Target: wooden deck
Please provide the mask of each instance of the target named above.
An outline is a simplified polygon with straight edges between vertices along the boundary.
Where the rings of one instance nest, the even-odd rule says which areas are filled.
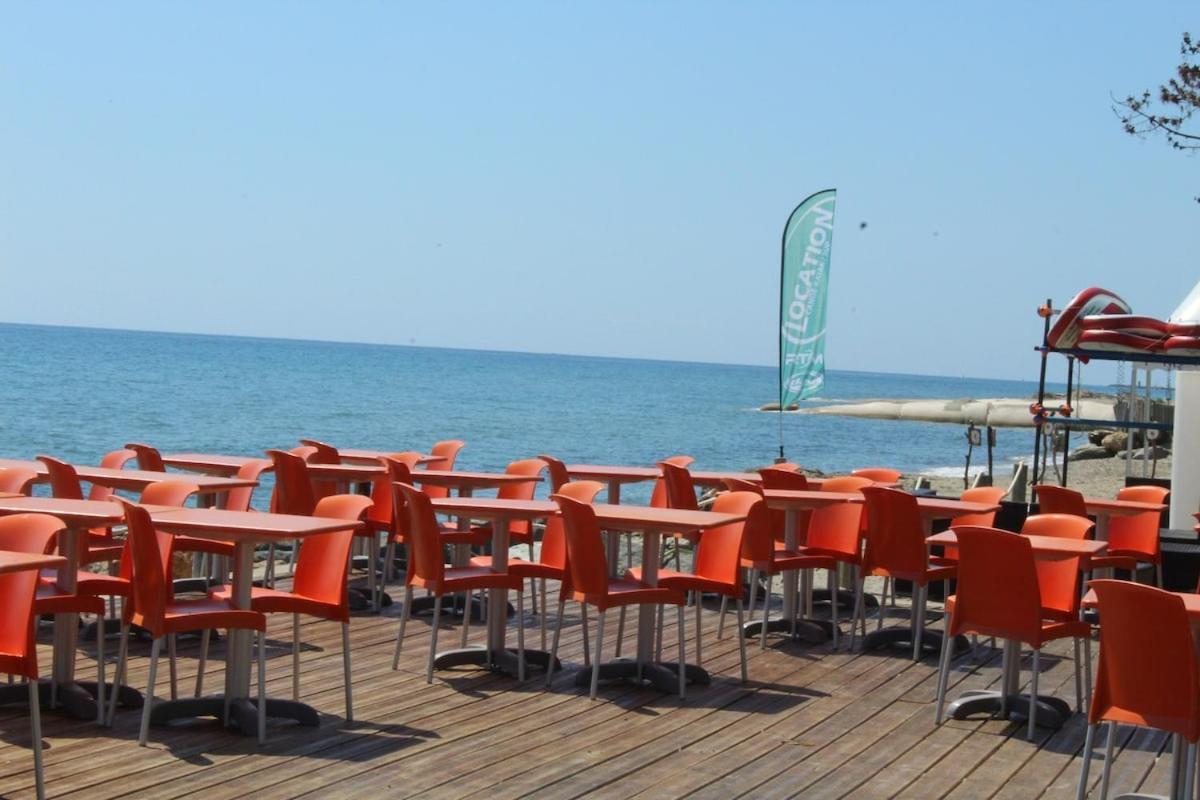
[[[136,746],[138,713],[125,710],[111,731],[49,713],[44,716],[45,767],[49,797],[147,797],[264,798],[607,797],[1005,798],[1074,797],[1085,724],[1077,713],[1062,730],[1027,742],[1024,725],[992,720],[933,724],[934,658],[916,664],[901,654],[832,652],[829,646],[809,647],[773,637],[764,652],[751,640],[750,684],[738,683],[736,637],[715,638],[716,612],[705,612],[704,660],[715,677],[708,687],[690,687],[687,701],[626,685],[604,686],[594,703],[571,681],[571,668],[545,692],[538,671],[525,683],[473,669],[438,672],[432,686],[423,681],[429,633],[428,621],[411,622],[400,672],[389,668],[399,609],[394,605],[381,616],[358,614],[352,624],[355,723],[344,721],[339,626],[309,619],[303,626],[301,695],[324,714],[320,729],[273,725],[266,745],[222,731],[215,722],[152,730],[149,748]],[[1112,789],[1166,793],[1170,758],[1162,734],[1122,728]],[[19,797],[33,794],[27,712],[9,708],[0,713],[0,797]],[[268,694],[285,697],[291,693],[290,618],[272,617]],[[965,657],[956,662],[949,694],[998,683],[1000,653],[981,644],[978,664]],[[1073,669],[1067,643],[1046,650],[1041,688],[1074,702]],[[188,639],[180,643],[179,694],[192,693],[199,645]],[[560,652],[573,668],[583,658],[577,610],[571,606]],[[131,644],[130,684],[144,688],[148,663],[148,642]],[[215,644],[205,681],[209,689],[221,686],[222,647]],[[527,644],[537,646],[540,637],[535,617],[525,619]],[[440,644],[457,644],[459,628],[444,624]],[[81,679],[94,675],[94,662],[80,654]],[[666,652],[673,652],[675,627],[668,621]],[[167,697],[166,666],[160,672],[159,697]],[[471,626],[471,641],[482,641],[484,625]],[[615,638],[615,613],[606,634],[606,645]],[[627,654],[635,644],[630,624],[624,646]],[[892,609],[898,623],[908,612]]]

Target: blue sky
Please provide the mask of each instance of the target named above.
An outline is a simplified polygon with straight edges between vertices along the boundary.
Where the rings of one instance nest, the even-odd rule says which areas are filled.
[[[779,234],[790,209],[812,190],[839,188],[829,310],[828,364],[833,368],[1035,379],[1036,304],[1098,283],[1124,295],[1137,312],[1166,316],[1197,281],[1200,161],[1122,133],[1108,98],[1158,85],[1177,63],[1180,33],[1200,33],[1196,3],[915,4],[871,3],[331,3],[7,5],[0,31],[0,320],[8,321],[769,364],[776,358]]]

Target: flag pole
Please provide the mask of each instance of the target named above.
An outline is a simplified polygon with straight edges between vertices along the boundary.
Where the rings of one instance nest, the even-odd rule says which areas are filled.
[[[777,376],[778,384],[778,403],[779,455],[776,463],[786,462],[784,436],[784,396],[783,367],[784,349],[782,332],[784,321],[784,297],[786,273],[786,248],[787,234],[792,217],[795,213],[795,208],[786,221],[781,236],[780,261],[779,320],[776,333],[778,349]]]

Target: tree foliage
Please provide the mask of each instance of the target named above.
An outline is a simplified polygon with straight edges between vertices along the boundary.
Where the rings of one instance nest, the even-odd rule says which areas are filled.
[[[1127,133],[1141,137],[1153,134],[1162,134],[1170,146],[1178,150],[1191,151],[1200,150],[1200,128],[1195,125],[1192,118],[1200,109],[1200,42],[1194,41],[1189,33],[1184,32],[1180,49],[1182,62],[1176,69],[1176,74],[1154,92],[1146,90],[1139,96],[1131,95],[1120,101],[1114,101],[1114,109]]]

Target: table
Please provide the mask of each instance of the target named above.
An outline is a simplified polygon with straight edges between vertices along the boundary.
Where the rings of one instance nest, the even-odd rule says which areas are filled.
[[[1071,705],[1056,697],[1045,695],[1034,697],[1020,693],[1019,669],[1020,643],[1006,639],[1002,658],[1002,687],[1000,691],[984,690],[968,690],[948,705],[948,714],[955,719],[964,719],[971,715],[983,712],[993,715],[997,713],[1007,716],[1011,710],[1027,718],[1031,705],[1037,703],[1037,722],[1044,727],[1060,728],[1071,715]],[[1035,559],[1057,559],[1082,557],[1080,568],[1085,570],[1087,558],[1102,554],[1107,548],[1106,542],[1093,540],[1076,540],[1044,536],[1024,536],[1030,543]],[[956,545],[957,537],[953,529],[928,537],[926,541],[931,545]]]
[[[347,449],[338,448],[339,456],[344,463],[379,463],[379,458],[387,456],[393,456],[402,451],[395,451],[345,448]],[[447,457],[428,454],[421,454],[417,462],[422,465],[440,463],[446,461]]]
[[[547,501],[460,497],[435,498],[431,501],[435,512],[456,515],[462,518],[477,518],[490,520],[492,528],[492,567],[499,572],[507,572],[509,541],[509,522],[516,520],[526,520],[530,522],[558,514],[557,503]],[[483,665],[525,680],[520,671],[516,652],[507,648],[505,643],[508,612],[507,589],[490,589],[488,593],[487,634],[487,646],[464,647],[439,653],[435,657],[434,664],[438,669],[468,664]],[[562,666],[557,662],[550,664],[550,655],[547,651],[525,649],[525,661],[545,669],[558,669]]]
[[[301,539],[311,535],[362,527],[362,522],[339,519],[206,508],[158,508],[151,509],[151,519],[156,529],[166,532],[235,543],[232,595],[233,605],[240,609],[250,609],[254,548],[256,544]],[[182,718],[215,717],[235,726],[245,735],[257,735],[257,710],[250,696],[252,635],[248,630],[230,630],[228,640],[225,688],[224,695],[163,701],[156,704],[151,714],[151,723],[158,725]],[[266,714],[270,717],[293,719],[303,725],[319,726],[319,717],[314,708],[298,701],[267,698]]]
[[[187,452],[166,454],[161,457],[165,466],[217,476],[234,476],[245,464],[266,459],[262,457],[212,454]]]
[[[769,508],[785,511],[785,547],[791,551],[799,547],[798,534],[800,513],[840,503],[863,503],[863,496],[856,492],[828,492],[816,490],[765,490],[763,494]],[[832,623],[824,620],[817,620],[804,616],[805,611],[799,608],[798,574],[791,570],[783,575],[783,617],[768,621],[768,631],[788,630],[793,637],[800,637],[812,643],[825,642],[832,632]],[[744,629],[747,635],[763,635],[761,621],[746,622]],[[804,586],[806,597],[809,587],[807,574]]]
[[[89,535],[89,528],[106,527],[122,523],[125,515],[120,505],[112,502],[14,495],[0,498],[0,515],[23,513],[39,513],[52,515],[62,521],[67,529],[60,535],[58,549],[62,558],[57,581],[59,587],[67,595],[75,592],[78,572],[81,568],[80,537]],[[97,718],[96,698],[98,689],[94,681],[75,681],[75,665],[79,623],[78,613],[55,615],[52,674],[57,687],[57,699],[66,714],[76,718],[90,720]],[[115,687],[121,706],[141,707],[142,695],[129,687]],[[10,687],[0,686],[0,703],[15,701],[21,697],[9,691]],[[44,701],[48,703],[49,695],[47,684]]]
[[[607,500],[611,504],[619,504],[621,485],[625,483],[637,483],[657,480],[661,475],[661,469],[656,467],[579,464],[567,464],[566,469],[572,479],[595,480],[606,484],[608,488]],[[728,478],[744,480],[755,483],[761,483],[761,475],[753,472],[689,470],[693,482],[698,486],[706,488],[724,488],[724,480]]]
[[[0,550],[0,574],[7,574],[32,569],[60,568],[66,565],[66,560],[62,556],[37,554]]]
[[[257,480],[209,476],[184,476],[174,473],[129,469],[115,469],[84,465],[72,465],[81,481],[116,489],[139,492],[149,485],[169,480],[185,479],[198,486],[199,494],[215,494],[227,492],[232,489],[257,486]],[[40,482],[48,479],[48,469],[42,462],[5,459],[0,459],[0,468],[16,467],[36,471]]]
[[[935,520],[952,519],[963,515],[990,513],[1000,510],[1000,505],[946,498],[918,496],[916,500],[926,536],[932,534],[932,525]],[[913,632],[911,627],[895,626],[872,632],[865,636],[863,642],[864,651],[888,648],[903,648],[911,651],[913,647]],[[914,586],[913,599],[917,621],[917,633],[923,653],[940,653],[943,632],[926,630],[923,623],[924,601],[918,602],[918,594]],[[958,637],[955,643],[955,656],[970,647],[965,637]]]
[[[705,529],[743,521],[745,516],[712,512],[611,504],[594,504],[593,508],[600,528],[606,530],[643,533],[642,578],[649,586],[657,586],[661,535],[667,533],[701,533]],[[656,620],[653,606],[639,606],[637,659],[618,658],[601,664],[599,674],[601,680],[625,679],[648,684],[670,694],[678,691],[678,670],[684,669],[689,682],[709,683],[710,679],[707,671],[697,665],[653,661]],[[591,668],[584,668],[576,675],[577,686],[590,686]]]

